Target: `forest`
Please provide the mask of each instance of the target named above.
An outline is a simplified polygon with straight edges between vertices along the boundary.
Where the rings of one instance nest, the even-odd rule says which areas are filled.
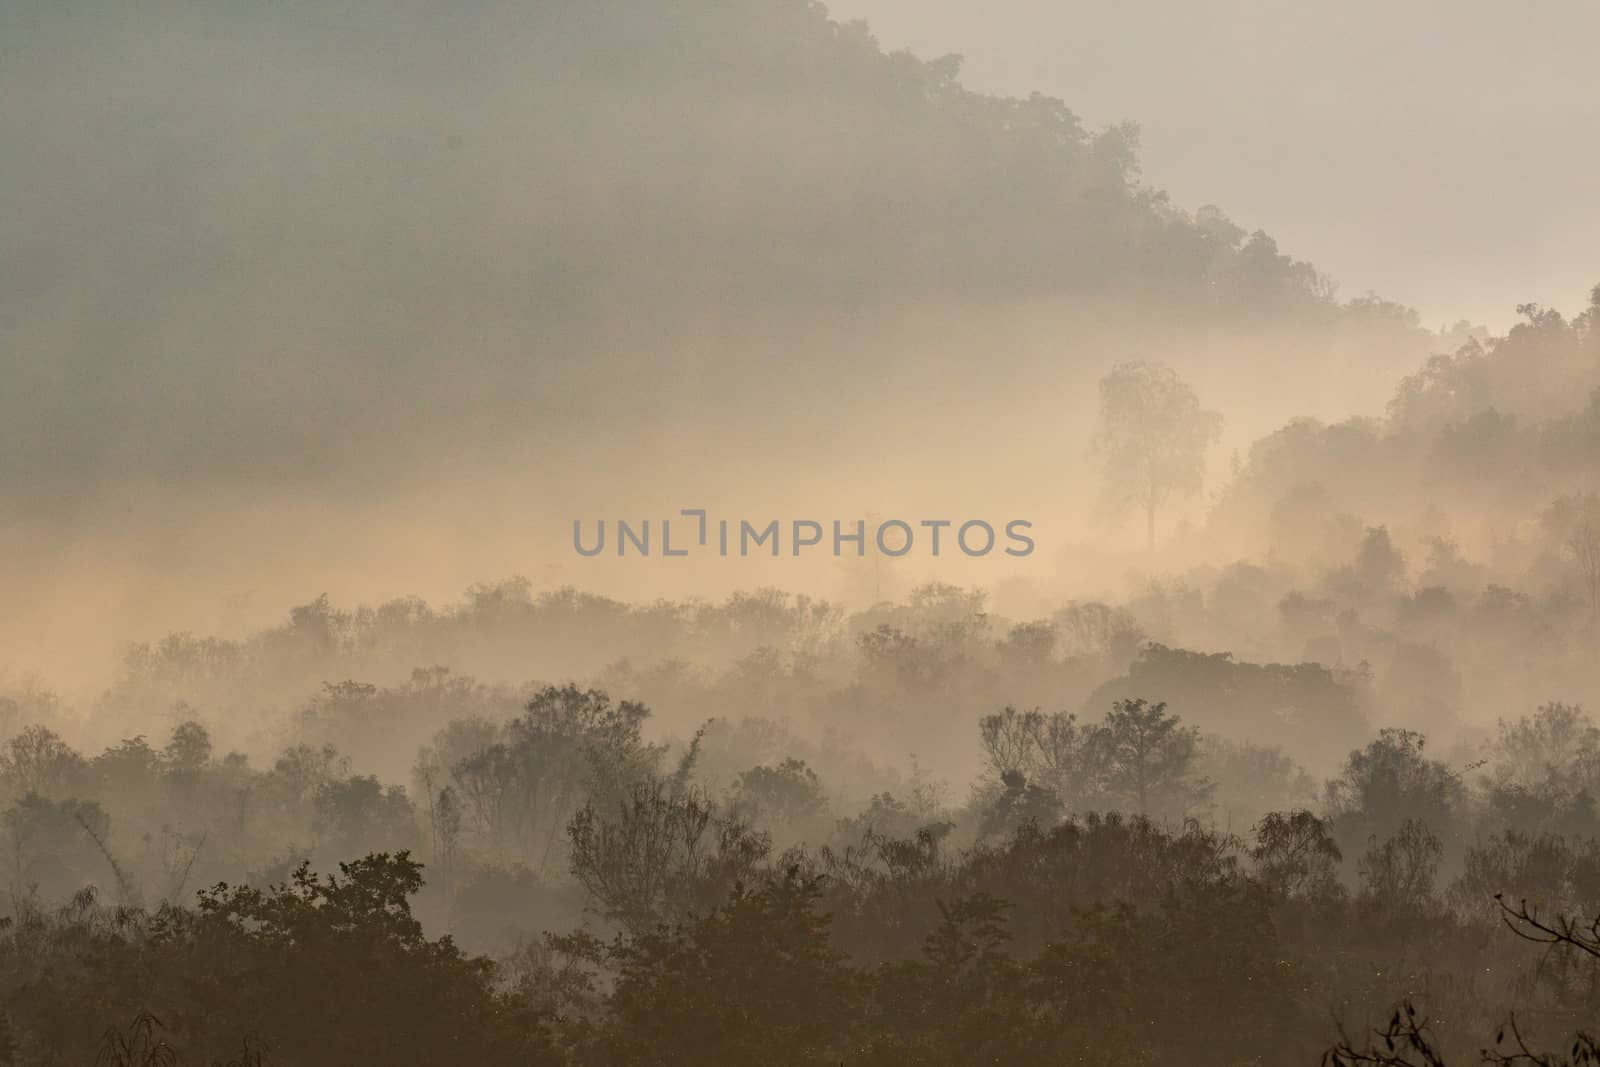
[[[958,56],[917,58],[810,0],[136,4],[116,18],[88,3],[0,2],[0,250],[0,451],[0,1067],[348,1065],[1391,1065],[1600,1063],[1600,284],[1578,308],[1519,302],[1510,326],[1441,325],[1374,293],[1344,298],[1330,277],[1212,205],[1186,208],[1143,180],[1135,125],[1090,126],[1059,99],[969,89]],[[697,563],[571,548],[575,518],[635,524],[688,502],[722,515],[781,515],[822,535],[824,515],[989,517],[999,551],[894,554],[873,543],[790,566],[789,525],[764,571],[706,549]]]
[[[1245,525],[1267,546],[1258,557],[1169,573],[1119,603],[1072,599],[1029,619],[990,611],[985,590],[929,582],[861,609],[778,589],[636,604],[517,578],[479,585],[439,607],[413,596],[348,610],[319,597],[242,640],[181,633],[127,647],[112,684],[88,706],[71,706],[39,681],[14,681],[0,701],[0,863],[9,893],[0,930],[0,1049],[10,1062],[384,1063],[1109,1062],[1282,1063],[1590,1062],[1600,975],[1600,729],[1580,703],[1596,686],[1598,497],[1577,490],[1597,458],[1596,405],[1559,415],[1559,398],[1600,375],[1600,294],[1575,320],[1532,307],[1510,334],[1431,360],[1401,383],[1385,418],[1332,426],[1296,421],[1252,447],[1194,541]],[[1499,537],[1481,554],[1421,525],[1399,537],[1364,518],[1425,486],[1435,528],[1496,500]],[[1116,446],[1131,380],[1147,428],[1151,390],[1188,388],[1145,366],[1108,375],[1101,436],[1109,486],[1126,488]],[[150,728],[93,749],[68,742],[130,721]]]

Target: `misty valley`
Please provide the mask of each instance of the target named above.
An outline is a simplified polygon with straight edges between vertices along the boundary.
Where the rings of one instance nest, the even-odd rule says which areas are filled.
[[[1600,1064],[1600,216],[1592,210],[1600,9],[1584,0],[1086,5],[929,0],[349,0],[336,4],[176,0],[0,0],[0,844],[0,1067],[440,1067],[853,1067]]]

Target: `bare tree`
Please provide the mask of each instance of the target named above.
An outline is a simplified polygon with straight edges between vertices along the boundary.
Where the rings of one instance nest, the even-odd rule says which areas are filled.
[[[638,784],[617,805],[614,816],[605,814],[591,801],[578,810],[569,822],[573,875],[608,915],[636,934],[660,922],[680,919],[695,908],[714,904],[736,884],[749,878],[767,856],[771,846],[765,835],[754,832],[742,821],[719,815],[707,799],[694,790],[675,791],[666,780],[654,779]]]
[[[1020,712],[1014,707],[1008,706],[1001,712],[983,717],[980,721],[980,740],[991,771],[997,780],[1010,773],[1032,774],[1041,748],[1046,718],[1038,709]]]

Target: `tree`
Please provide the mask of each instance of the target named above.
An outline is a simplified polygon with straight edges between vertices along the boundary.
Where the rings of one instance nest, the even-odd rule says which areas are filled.
[[[0,752],[0,787],[21,796],[32,793],[53,797],[70,792],[83,781],[87,767],[86,761],[54,732],[43,726],[31,725],[8,741]]]
[[[1006,771],[1001,778],[1000,789],[992,804],[983,814],[979,828],[980,840],[1011,834],[1023,827],[1031,825],[1048,829],[1060,821],[1064,812],[1060,798],[1051,790],[1030,781],[1021,771]]]
[[[211,760],[213,746],[209,733],[202,724],[191,719],[179,723],[174,729],[169,742],[162,753],[170,772],[179,775],[194,776]]]
[[[1374,836],[1358,867],[1360,895],[1363,902],[1386,913],[1411,918],[1425,913],[1428,901],[1433,897],[1437,867],[1443,849],[1442,841],[1419,820],[1407,819],[1396,833],[1381,842]]]
[[[770,851],[770,842],[739,819],[719,815],[705,798],[693,790],[679,791],[660,778],[639,782],[611,812],[591,799],[568,822],[572,873],[607,917],[636,933],[720,903],[727,891],[755,873]]]
[[[319,875],[302,862],[287,883],[257,887],[220,884],[199,894],[198,913],[175,916],[174,949],[187,949],[184,960],[205,960],[213,980],[193,985],[192,1020],[203,1020],[209,1029],[261,1035],[273,1048],[273,1062],[320,1065],[363,1063],[417,1065],[453,1062],[491,1064],[544,1062],[539,1019],[529,1017],[496,989],[492,961],[466,955],[447,937],[431,941],[411,911],[410,900],[423,886],[421,866],[404,853],[377,853],[339,866],[339,875]]]
[[[1600,525],[1590,521],[1584,521],[1578,525],[1569,537],[1567,546],[1572,555],[1579,572],[1586,598],[1589,604],[1592,619],[1600,621]]]
[[[844,1062],[861,1002],[855,973],[828,936],[831,917],[820,908],[821,880],[792,867],[783,874],[735,888],[729,898],[703,915],[641,931],[611,950],[618,977],[608,1003],[608,1024],[598,1040],[594,1062],[655,1065],[762,1064],[807,1067]]]
[[[1194,773],[1193,767],[1198,751],[1199,729],[1182,726],[1179,717],[1167,714],[1165,702],[1152,704],[1140,698],[1117,702],[1090,742],[1095,760],[1102,768],[1107,795],[1141,814],[1159,813],[1185,815],[1208,800],[1213,785]]]
[[[450,771],[463,811],[496,848],[514,848],[541,870],[548,868],[567,822],[587,799],[609,809],[629,796],[634,785],[646,779],[658,762],[663,749],[643,742],[640,728],[651,712],[641,704],[627,700],[615,705],[604,691],[567,686],[541,688],[526,706],[524,714],[506,725],[502,739],[457,762]]]
[[[404,787],[396,785],[385,786],[374,776],[352,776],[322,784],[313,795],[314,824],[325,844],[338,854],[349,854],[365,843],[378,842],[389,848],[403,847],[411,843],[415,835],[415,814]]]
[[[1094,742],[1101,727],[1079,725],[1076,716],[1064,711],[1045,716],[1038,708],[1023,713],[1008,705],[1003,711],[980,719],[980,737],[992,781],[1001,787],[995,798],[996,815],[1007,828],[1018,823],[1007,814],[1025,810],[1045,826],[1057,820],[1065,807],[1079,811],[1100,798],[1101,774]]]
[[[1100,383],[1100,420],[1092,442],[1092,450],[1104,463],[1104,489],[1107,503],[1120,512],[1134,506],[1142,508],[1146,516],[1147,546],[1154,549],[1156,511],[1172,493],[1192,494],[1203,485],[1206,449],[1221,436],[1221,415],[1202,409],[1195,391],[1170,368],[1161,364],[1133,362],[1116,366]]]
[[[0,812],[0,876],[4,877],[13,902],[37,894],[47,898],[63,896],[103,874],[103,842],[109,833],[112,818],[96,801],[56,800],[31,792]]]
[[[1342,855],[1325,822],[1309,811],[1270,812],[1255,827],[1256,846],[1250,850],[1250,857],[1256,863],[1256,877],[1279,897],[1290,898],[1303,896],[1318,899],[1335,898],[1341,890],[1338,880],[1338,869]]]
[[[1388,728],[1380,731],[1378,738],[1348,756],[1341,776],[1327,784],[1326,806],[1336,837],[1344,846],[1358,846],[1373,837],[1382,842],[1400,833],[1407,821],[1414,819],[1434,831],[1449,833],[1465,800],[1465,788],[1458,774],[1448,765],[1424,756],[1425,737],[1413,731]]]
[[[986,716],[979,721],[980,737],[989,771],[998,779],[1004,779],[1007,774],[1015,772],[1032,772],[1037,761],[1046,722],[1045,716],[1037,709],[1021,712],[1008,705],[1002,712]]]
[[[178,1061],[176,1050],[159,1035],[164,1028],[158,1019],[146,1012],[140,1012],[124,1031],[110,1026],[103,1036],[96,1064],[106,1067],[173,1067]]]
[[[819,830],[827,815],[827,801],[816,773],[803,761],[791,757],[774,766],[757,766],[738,775],[732,800],[732,811],[755,824],[769,830],[783,829],[793,834]]]

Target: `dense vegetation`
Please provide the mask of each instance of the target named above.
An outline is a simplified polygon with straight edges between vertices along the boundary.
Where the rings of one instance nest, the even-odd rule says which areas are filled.
[[[1258,446],[1221,498],[1200,546],[1240,520],[1239,501],[1277,501],[1253,533],[1270,547],[1261,558],[1153,579],[1123,603],[1066,602],[1031,618],[1001,618],[978,591],[930,584],[848,613],[836,604],[765,590],[720,602],[634,605],[517,580],[471,589],[465,602],[440,609],[413,598],[348,612],[323,599],[295,608],[286,624],[237,641],[178,634],[128,651],[119,679],[91,707],[68,707],[39,681],[0,694],[0,1063],[1460,1062],[1482,1047],[1504,1062],[1579,1063],[1600,1002],[1600,730],[1575,700],[1593,696],[1597,505],[1581,469],[1584,412],[1561,414],[1562,397],[1593,383],[1597,309],[1572,321],[1535,309],[1510,335],[1433,362],[1406,381],[1386,423],[1319,430],[1298,425]],[[1432,496],[1436,531],[1362,515],[1402,514],[1403,476],[1387,459],[1460,448],[1460,426],[1498,417],[1492,404],[1527,413],[1530,433],[1504,439],[1519,475],[1474,466],[1472,488],[1500,493],[1497,540],[1475,559],[1449,536],[1468,509],[1443,486]],[[1282,446],[1306,433],[1368,437],[1345,469],[1397,479],[1378,489],[1355,477],[1328,487],[1318,450]],[[148,724],[97,751],[65,738]],[[525,662],[565,681],[500,680]],[[1500,368],[1544,390],[1509,396]]]
[[[1149,1062],[1458,1062],[1499,1039],[1505,1063],[1558,1047],[1582,1063],[1600,991],[1593,917],[1600,914],[1600,729],[1577,704],[1593,695],[1595,503],[1545,429],[1508,439],[1522,470],[1500,499],[1506,534],[1475,558],[1449,536],[1467,510],[1441,488],[1430,531],[1357,519],[1405,510],[1364,478],[1323,486],[1319,452],[1282,447],[1303,425],[1256,447],[1195,544],[1240,521],[1239,502],[1271,500],[1262,557],[1153,578],[1123,603],[1064,602],[1028,619],[990,613],[983,592],[929,584],[861,611],[769,589],[710,601],[629,605],[568,589],[536,594],[524,579],[472,588],[464,603],[437,608],[412,598],[347,612],[322,599],[294,609],[284,625],[235,641],[180,634],[129,649],[118,680],[92,706],[69,707],[40,682],[10,683],[0,701],[0,863],[9,893],[0,940],[0,1052],[18,1064],[177,1054],[192,1062],[808,1063]],[[1430,364],[1402,387],[1389,415],[1348,469],[1399,479],[1385,458],[1457,447],[1457,428],[1508,397],[1500,367],[1549,388],[1502,401],[1537,427],[1576,425],[1560,401],[1594,379],[1595,308],[1571,321],[1531,308],[1525,327]],[[99,750],[66,741],[137,723],[147,726]],[[519,663],[564,681],[504,682]],[[1479,464],[1472,485],[1491,492],[1498,467]]]
[[[698,741],[674,763],[639,737],[645,709],[569,687],[540,691],[499,741],[453,762],[439,791],[417,798],[292,750],[265,773],[207,752],[204,728],[184,722],[160,752],[133,740],[87,760],[38,727],[11,739],[0,762],[12,803],[3,816],[11,901],[0,937],[0,992],[7,1063],[86,1063],[108,1038],[165,1042],[194,1062],[256,1056],[283,1063],[757,1063],[1055,1061],[1240,1063],[1310,1061],[1335,1040],[1328,1013],[1358,1033],[1405,997],[1425,1006],[1449,1050],[1487,1042],[1486,1021],[1514,1018],[1529,1041],[1562,1039],[1594,1018],[1597,969],[1581,952],[1547,954],[1505,932],[1498,896],[1535,903],[1512,925],[1530,936],[1600,908],[1600,731],[1579,710],[1554,704],[1502,727],[1476,780],[1432,756],[1420,734],[1388,729],[1349,755],[1312,810],[1270,811],[1236,834],[1181,812],[1205,813],[1217,783],[1201,774],[1203,739],[1163,706],[1126,701],[1096,723],[1007,709],[977,724],[987,766],[970,801],[948,807],[914,786],[839,818],[814,772],[796,758],[750,768],[719,798],[697,783]],[[311,826],[322,854],[393,845],[321,876],[308,864],[185,892],[200,855],[270,856],[251,828]],[[118,855],[109,812],[206,827],[195,840],[166,825],[140,855]],[[1064,815],[1070,797],[1085,796],[1129,813]],[[444,930],[491,950],[472,955]],[[43,894],[83,884],[64,904]],[[541,934],[537,927],[564,913],[566,926]]]

